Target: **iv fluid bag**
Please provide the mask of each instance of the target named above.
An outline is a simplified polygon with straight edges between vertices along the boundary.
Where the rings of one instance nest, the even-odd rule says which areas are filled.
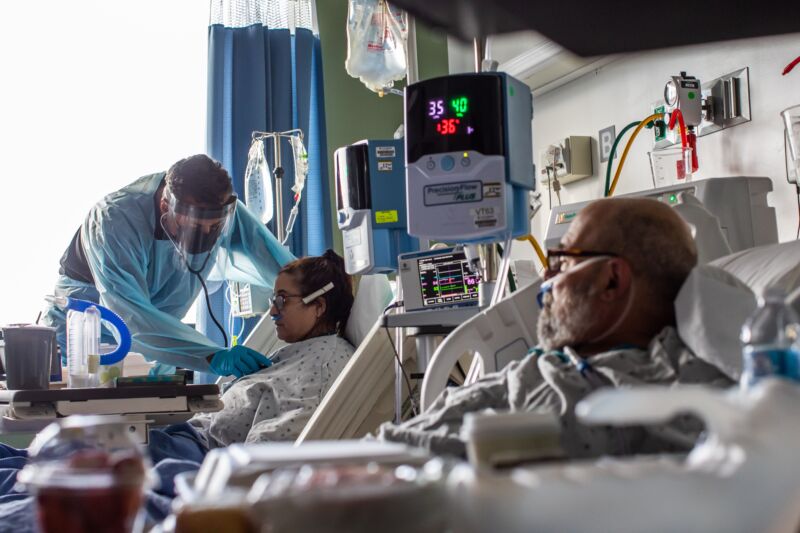
[[[302,192],[308,172],[308,155],[302,140],[299,136],[290,136],[290,141],[294,157],[295,169],[295,182],[291,189],[298,195]]]
[[[272,220],[274,205],[271,175],[264,154],[264,144],[262,139],[254,140],[250,147],[245,175],[245,205],[265,224]]]
[[[348,47],[345,65],[347,71],[352,77],[359,78],[370,90],[380,93],[384,88],[391,87],[394,81],[402,79],[406,73],[406,59],[405,52],[408,32],[403,11],[391,5],[384,0],[349,0],[348,5],[348,16],[347,31]]]

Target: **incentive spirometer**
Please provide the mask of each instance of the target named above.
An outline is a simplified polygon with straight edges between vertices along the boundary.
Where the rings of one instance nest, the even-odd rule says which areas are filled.
[[[337,149],[334,154],[338,225],[343,235],[345,269],[350,275],[391,272],[397,269],[399,254],[419,249],[419,241],[408,234],[405,198],[405,160],[402,140],[366,140]]]
[[[501,71],[454,75],[421,81],[408,86],[405,91],[406,192],[408,213],[408,232],[413,236],[456,243],[481,243],[505,240],[528,233],[529,192],[535,188],[531,126],[533,108],[530,87]]]

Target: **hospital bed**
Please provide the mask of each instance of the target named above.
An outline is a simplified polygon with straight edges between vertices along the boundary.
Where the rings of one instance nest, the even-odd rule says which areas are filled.
[[[585,423],[619,425],[659,423],[689,411],[705,421],[708,435],[685,457],[659,456],[632,458],[610,458],[557,465],[518,468],[504,472],[480,471],[463,464],[450,475],[455,530],[466,532],[502,531],[510,533],[533,531],[696,532],[796,532],[800,522],[800,469],[796,460],[795,444],[800,437],[800,386],[775,378],[763,381],[751,392],[713,390],[703,387],[648,387],[599,391],[578,405],[578,413]]]
[[[666,389],[656,387],[602,391],[584,401],[577,413],[587,423],[614,425],[661,423],[677,414],[691,412],[707,423],[707,436],[685,457],[667,455],[538,465],[501,471],[482,470],[461,463],[448,475],[446,486],[454,530],[463,531],[575,531],[795,531],[800,523],[800,488],[793,444],[800,438],[800,388],[778,380],[768,380],[749,392],[718,391],[702,387]],[[768,286],[781,286],[788,294],[800,292],[800,241],[755,247],[724,256],[695,269],[676,300],[677,325],[683,339],[700,357],[719,366],[734,380],[741,371],[738,328],[755,306],[755,295]],[[506,329],[504,335],[491,335],[536,311],[530,305],[537,286],[533,284],[519,290],[457,329],[451,337],[466,335],[470,342],[455,340],[442,344],[455,354],[468,348],[477,350],[487,368],[504,362],[495,356],[512,347],[522,353],[535,342],[532,318],[515,331]],[[348,395],[343,386],[353,394],[370,385],[365,372],[353,370],[371,360],[366,348],[351,360],[350,377],[343,373],[328,395]],[[238,447],[220,454],[237,453],[244,457],[267,457],[279,444],[251,445],[243,455]],[[376,323],[365,342],[376,342],[380,331]],[[320,410],[309,425],[333,415]],[[392,375],[391,364],[382,360],[384,373]],[[348,442],[352,454],[364,443]],[[315,438],[326,433],[324,426],[320,434],[304,431]],[[382,381],[387,390],[391,385],[391,377]],[[470,324],[479,326],[470,335]],[[369,418],[360,412],[358,420]],[[338,414],[348,420],[348,412]],[[353,405],[362,404],[362,396]]]
[[[391,291],[384,275],[362,276],[346,338],[358,349],[334,383],[297,441],[356,438],[373,431],[381,422],[391,421],[393,412],[394,354],[388,331],[375,322],[391,299]],[[702,180],[683,185],[645,191],[637,194],[669,203],[691,224],[702,263],[728,257],[730,252],[777,242],[775,210],[767,204],[767,194],[772,187],[769,178],[733,177]],[[536,323],[539,311],[534,299],[540,282],[535,280],[463,323],[440,344],[427,367],[421,387],[421,409],[427,408],[445,387],[455,363],[466,356],[475,355],[477,361],[468,374],[466,383],[473,382],[481,375],[501,368],[511,361],[523,357],[536,343]],[[244,344],[268,354],[279,345],[272,323],[265,317]],[[551,221],[547,242],[557,242],[574,216],[587,202],[561,207],[562,215]],[[737,315],[743,321],[756,304],[752,296],[739,298]],[[409,371],[414,368],[415,344],[407,339],[401,351]],[[706,338],[703,349],[715,342]],[[694,316],[684,309],[683,316]]]
[[[183,473],[176,478],[177,513],[223,513],[241,509],[257,524],[277,520],[268,511],[287,514],[287,521],[297,520],[297,512],[313,515],[302,520],[314,524],[315,499],[296,499],[297,506],[280,507],[280,492],[300,468],[340,468],[345,474],[349,468],[371,463],[373,467],[402,465],[407,477],[412,469],[437,473],[441,480],[427,496],[437,502],[436,514],[449,519],[448,530],[469,533],[500,531],[511,533],[532,531],[699,532],[744,532],[794,533],[800,523],[800,467],[796,466],[794,443],[800,439],[800,387],[778,379],[770,379],[745,392],[735,388],[725,392],[694,385],[672,388],[654,386],[598,391],[578,405],[578,414],[585,424],[620,425],[662,423],[679,414],[690,412],[705,420],[708,435],[686,456],[665,455],[540,464],[501,470],[476,468],[466,463],[424,462],[430,457],[419,450],[392,443],[346,441],[309,443],[299,447],[283,443],[228,447],[210,452],[198,473]],[[352,531],[360,515],[369,514],[372,503],[363,498],[360,507],[349,498],[335,525],[325,523],[328,531]],[[424,522],[432,510],[420,500],[401,508],[403,514]],[[381,531],[416,530],[413,518],[399,530],[396,524],[381,524]],[[345,475],[345,490],[353,490]],[[173,530],[167,521],[163,531]]]
[[[755,247],[777,243],[777,222],[775,210],[767,204],[767,193],[773,189],[771,179],[761,177],[731,177],[727,178],[713,178],[631,194],[626,196],[651,198],[672,206],[691,226],[697,247],[699,264],[704,264],[719,260],[724,262],[731,252],[741,252]],[[522,358],[536,343],[536,327],[539,311],[534,299],[541,282],[534,282],[480,313],[462,325],[442,343],[434,354],[423,381],[421,403],[423,410],[429,406],[444,389],[453,365],[467,352],[475,353],[477,363],[468,375],[466,383],[474,382],[481,375],[501,368],[511,361]],[[556,207],[552,211],[545,241],[548,248],[556,247],[579,211],[590,202],[580,202]],[[756,305],[754,299],[750,297],[730,302],[740,325]],[[704,348],[712,347],[715,341],[705,338]],[[684,297],[682,305],[689,306],[695,301]],[[734,347],[726,346],[739,354],[738,344]],[[772,261],[763,260],[765,267]],[[684,321],[685,329],[692,326]]]

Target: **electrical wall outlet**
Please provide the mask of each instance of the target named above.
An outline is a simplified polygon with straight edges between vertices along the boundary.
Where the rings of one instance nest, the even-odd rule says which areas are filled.
[[[539,175],[539,181],[545,185],[557,178],[560,183],[563,184],[593,176],[591,146],[591,136],[570,136],[544,148],[540,156]]]

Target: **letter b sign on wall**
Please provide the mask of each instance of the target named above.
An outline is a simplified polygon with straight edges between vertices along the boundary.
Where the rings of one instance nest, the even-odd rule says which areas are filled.
[[[599,149],[601,162],[607,162],[616,136],[615,126],[611,126],[599,131],[598,137],[599,141]]]

